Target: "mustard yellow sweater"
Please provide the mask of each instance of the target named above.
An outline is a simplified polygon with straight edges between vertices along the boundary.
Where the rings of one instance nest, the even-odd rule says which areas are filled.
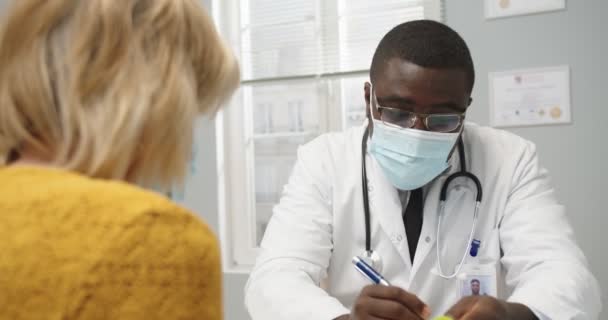
[[[84,319],[188,319],[214,320],[222,318],[220,257],[216,239],[210,230],[193,215],[163,197],[123,183],[97,180],[54,168],[16,167],[0,167],[0,319],[38,319],[61,320]]]

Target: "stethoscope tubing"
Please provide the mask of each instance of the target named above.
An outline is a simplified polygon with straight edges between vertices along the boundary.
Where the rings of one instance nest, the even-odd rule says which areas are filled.
[[[464,144],[461,136],[458,141],[458,148],[460,164],[460,171],[449,176],[443,183],[440,193],[440,206],[436,238],[437,242],[436,246],[438,270],[438,275],[443,278],[450,279],[458,275],[466,259],[467,253],[469,252],[477,224],[479,210],[483,196],[483,192],[481,183],[475,175],[467,171]],[[443,217],[445,209],[445,204],[447,197],[447,192],[450,184],[459,177],[468,178],[474,182],[476,189],[476,202],[472,227],[469,236],[467,249],[464,253],[456,270],[453,274],[445,275],[442,270],[440,256],[440,241],[441,221]],[[362,170],[362,192],[364,209],[365,229],[365,249],[368,256],[373,254],[371,247],[371,224],[368,188],[366,166],[366,162],[367,144],[369,132],[369,125],[364,131],[361,148],[362,152],[361,156]]]

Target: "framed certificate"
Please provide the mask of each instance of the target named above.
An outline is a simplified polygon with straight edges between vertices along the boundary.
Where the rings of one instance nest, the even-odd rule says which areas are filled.
[[[566,0],[485,0],[485,17],[489,19],[520,15],[524,15],[566,9]]]
[[[547,68],[527,69],[489,73],[490,105],[490,122],[492,126],[499,127],[528,126],[537,125],[571,123],[570,73],[567,65]]]

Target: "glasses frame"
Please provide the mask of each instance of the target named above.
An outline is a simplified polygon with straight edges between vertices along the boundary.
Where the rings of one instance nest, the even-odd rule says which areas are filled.
[[[415,112],[398,108],[386,107],[382,106],[378,103],[377,98],[373,89],[372,88],[372,93],[373,101],[377,110],[380,115],[380,119],[385,125],[396,128],[403,129],[410,129],[414,127],[420,121],[421,121],[426,130],[432,132],[444,133],[448,133],[455,132],[461,129],[463,124],[466,117],[466,111],[461,113],[453,112],[455,113],[431,113],[433,114],[419,113]],[[428,125],[428,118],[433,116],[457,116],[459,120],[458,125],[453,129],[449,131],[441,131],[431,130]],[[413,118],[412,124],[410,127],[406,127],[393,123],[387,121],[382,119],[382,110],[394,110],[400,112],[412,114]]]

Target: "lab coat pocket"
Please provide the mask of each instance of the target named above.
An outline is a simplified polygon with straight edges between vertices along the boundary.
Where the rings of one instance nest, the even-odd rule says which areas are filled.
[[[479,256],[482,261],[491,261],[498,262],[501,257],[501,252],[499,234],[499,228],[494,228],[484,237],[476,238],[482,240]]]
[[[503,255],[500,242],[500,229],[496,227],[492,229],[491,234],[489,234],[487,246],[484,251],[484,255],[482,257],[482,262],[491,263],[495,265],[496,273],[497,297],[500,299],[506,299],[508,295],[505,290],[506,290],[504,283],[504,278],[501,261],[502,255]]]
[[[459,275],[461,296],[476,295],[486,295],[504,299],[501,277],[500,254],[499,228],[494,228],[484,236],[477,236],[480,247],[476,254],[471,254],[466,264]]]
[[[441,218],[441,223],[440,227],[437,231],[437,237],[440,239],[441,261],[444,270],[449,273],[456,272],[464,255],[469,256],[468,248],[470,236],[474,222],[475,199],[472,190],[466,185],[459,185],[455,184],[454,188],[450,190],[443,215]]]

